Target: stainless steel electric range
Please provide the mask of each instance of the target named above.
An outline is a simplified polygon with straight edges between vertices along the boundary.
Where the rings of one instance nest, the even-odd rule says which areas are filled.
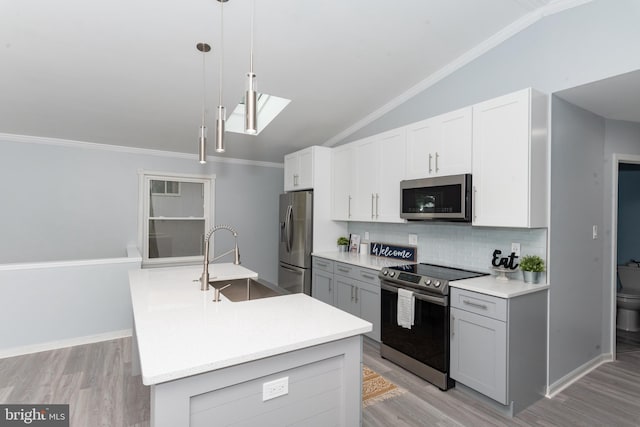
[[[384,267],[379,274],[381,281],[381,356],[391,361],[437,386],[442,390],[446,390],[455,384],[449,377],[449,284],[452,281],[488,275],[484,273],[422,263],[393,267]],[[400,326],[398,320],[398,288],[411,291],[415,300],[414,308],[414,324],[409,328]]]

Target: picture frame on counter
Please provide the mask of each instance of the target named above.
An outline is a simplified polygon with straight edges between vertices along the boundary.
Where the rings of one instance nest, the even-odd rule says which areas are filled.
[[[349,252],[359,253],[357,252],[359,252],[361,237],[359,234],[350,234],[350,239]]]

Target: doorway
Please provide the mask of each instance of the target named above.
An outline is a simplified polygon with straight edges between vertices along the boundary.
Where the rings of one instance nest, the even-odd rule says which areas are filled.
[[[626,330],[628,325],[622,324],[617,317],[617,293],[632,293],[630,286],[637,286],[629,283],[630,279],[626,275],[635,273],[635,268],[640,268],[640,195],[640,157],[628,155],[614,155],[613,187],[612,266],[612,348],[616,354],[640,350],[640,331]],[[627,272],[622,281],[620,280],[621,274],[618,274],[618,266],[622,266]],[[634,280],[638,285],[636,289],[640,289],[640,283]]]

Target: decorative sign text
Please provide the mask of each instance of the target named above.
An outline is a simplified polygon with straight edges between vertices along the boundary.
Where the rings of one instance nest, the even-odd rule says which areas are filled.
[[[502,253],[500,250],[496,249],[493,253],[492,265],[495,267],[500,267],[507,268],[513,270],[517,268],[519,264],[515,261],[517,257],[513,251],[508,257],[499,258]]]
[[[408,261],[417,261],[417,248],[412,246],[405,246],[391,245],[383,243],[377,242],[371,242],[370,247],[370,255],[378,256],[396,259],[400,259]]]

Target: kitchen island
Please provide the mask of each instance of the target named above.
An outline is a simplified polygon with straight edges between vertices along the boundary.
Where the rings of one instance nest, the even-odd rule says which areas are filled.
[[[134,352],[138,353],[143,383],[151,387],[151,427],[240,424],[251,425],[314,424],[356,425],[360,424],[361,398],[362,334],[371,331],[370,323],[302,294],[294,294],[233,303],[222,296],[222,301],[213,302],[213,290],[201,291],[199,282],[195,281],[202,273],[198,266],[139,270],[130,272],[130,286],[134,317]],[[210,264],[211,280],[228,280],[258,276],[254,272],[234,264]]]

